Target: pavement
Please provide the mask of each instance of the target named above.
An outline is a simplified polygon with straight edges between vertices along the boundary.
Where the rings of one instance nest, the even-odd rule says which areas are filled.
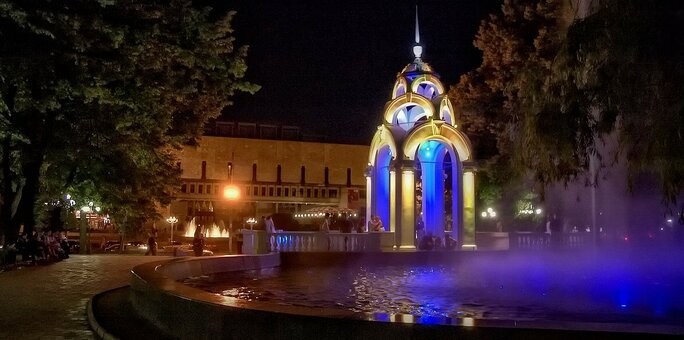
[[[89,326],[86,314],[86,304],[97,293],[128,285],[131,269],[135,266],[146,262],[164,260],[170,257],[158,256],[108,255],[71,255],[69,259],[54,263],[36,266],[20,267],[10,271],[0,273],[0,339],[96,339],[96,335]]]

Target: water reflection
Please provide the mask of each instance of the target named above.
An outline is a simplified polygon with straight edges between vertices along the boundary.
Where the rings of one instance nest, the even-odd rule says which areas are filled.
[[[215,293],[250,301],[269,301],[277,304],[314,307],[339,308],[373,315],[375,319],[393,322],[450,323],[473,327],[479,319],[536,320],[644,323],[678,325],[684,324],[684,293],[679,289],[684,283],[684,265],[676,260],[681,254],[664,254],[649,256],[630,253],[512,253],[492,255],[471,256],[452,265],[394,266],[373,266],[363,265],[329,268],[278,268],[216,276],[210,279],[185,281],[190,284]]]

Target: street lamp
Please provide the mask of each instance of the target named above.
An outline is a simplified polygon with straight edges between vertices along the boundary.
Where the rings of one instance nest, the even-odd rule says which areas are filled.
[[[250,230],[253,230],[253,225],[257,223],[257,220],[255,218],[251,217],[248,219],[247,219],[246,223],[250,225]]]
[[[173,250],[173,254],[175,257],[176,253],[176,249],[174,246],[173,242],[174,230],[174,226],[178,221],[178,220],[175,216],[171,216],[166,219],[166,220],[171,226],[171,231],[170,240],[171,246]]]

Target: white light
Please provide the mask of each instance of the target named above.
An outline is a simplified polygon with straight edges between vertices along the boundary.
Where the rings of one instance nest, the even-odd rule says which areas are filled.
[[[491,217],[496,217],[496,212],[493,211],[489,213]]]
[[[88,203],[88,206],[92,207],[94,204],[92,201]]]
[[[672,223],[672,219],[667,219],[667,223]]]
[[[73,206],[77,203],[73,200],[70,200],[69,203],[72,207]]]
[[[65,197],[66,200],[70,200],[71,199],[71,195],[70,194],[66,194]]]
[[[483,211],[481,214],[482,217],[487,217],[487,212]]]
[[[493,208],[489,207],[491,208],[487,208],[487,212],[490,213],[494,212],[493,211]]]
[[[542,213],[542,209],[541,208],[537,208],[535,211],[536,214],[538,215]]]
[[[91,211],[91,210],[89,206],[85,206],[81,208],[82,211],[87,213]]]
[[[98,212],[102,211],[101,210],[101,208],[99,207],[95,207],[95,211]]]

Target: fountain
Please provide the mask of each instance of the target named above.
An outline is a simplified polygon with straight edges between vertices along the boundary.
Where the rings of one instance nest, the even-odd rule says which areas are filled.
[[[205,237],[210,238],[230,238],[230,230],[227,229],[224,224],[223,221],[219,221],[219,225],[213,223],[210,225],[205,225]],[[188,224],[185,232],[184,237],[193,238],[197,226],[196,225],[195,218],[193,218]]]

